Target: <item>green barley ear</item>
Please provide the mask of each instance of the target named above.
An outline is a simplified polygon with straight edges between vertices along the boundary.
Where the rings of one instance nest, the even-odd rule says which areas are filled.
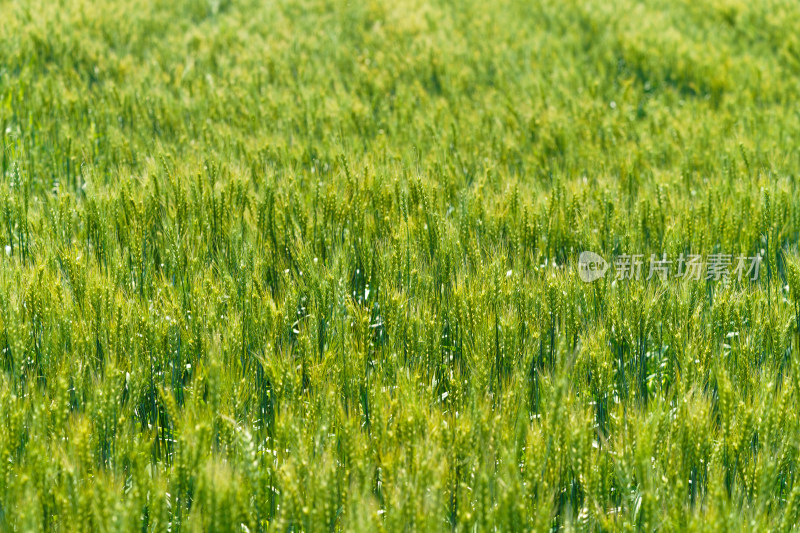
[[[740,153],[746,169],[748,176],[750,175],[751,169],[750,164],[744,145],[740,142],[739,147]]]
[[[784,259],[786,266],[786,273],[789,290],[789,300],[793,303],[795,314],[795,326],[800,336],[800,262],[797,257],[791,258],[784,252]]]
[[[792,301],[796,303],[800,303],[800,265],[796,258],[791,258],[786,254],[784,253],[788,286],[789,286],[789,296]]]
[[[771,226],[771,214],[770,194],[766,187],[763,191],[762,196],[763,203],[762,208],[762,213],[761,228],[762,234],[767,235]]]

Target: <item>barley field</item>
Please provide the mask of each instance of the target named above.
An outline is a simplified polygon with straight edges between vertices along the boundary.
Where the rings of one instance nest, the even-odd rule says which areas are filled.
[[[216,532],[417,531],[797,531],[800,520],[800,106],[800,3],[787,0],[363,0],[0,0],[0,531]]]

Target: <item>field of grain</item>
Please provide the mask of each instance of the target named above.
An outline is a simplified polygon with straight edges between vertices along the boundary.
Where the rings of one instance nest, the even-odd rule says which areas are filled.
[[[0,531],[224,532],[407,531],[794,531],[800,519],[800,193],[800,3],[787,0],[497,0],[142,0],[0,0]],[[590,250],[608,270],[586,282],[580,254]]]

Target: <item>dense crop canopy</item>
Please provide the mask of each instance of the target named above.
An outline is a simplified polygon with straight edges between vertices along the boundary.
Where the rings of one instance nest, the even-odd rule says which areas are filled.
[[[791,530],[800,520],[800,264],[798,260],[800,141],[800,3],[780,0],[464,1],[185,0],[60,0],[0,0],[0,531],[248,531]],[[657,258],[718,254],[762,258],[760,277],[614,279],[614,260],[634,254]],[[589,284],[579,278],[578,255],[591,249],[613,267]]]

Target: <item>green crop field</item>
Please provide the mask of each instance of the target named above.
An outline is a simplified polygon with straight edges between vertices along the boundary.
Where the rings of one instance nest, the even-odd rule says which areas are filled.
[[[794,0],[350,0],[0,0],[0,532],[633,531],[798,531],[800,510],[800,4]]]

